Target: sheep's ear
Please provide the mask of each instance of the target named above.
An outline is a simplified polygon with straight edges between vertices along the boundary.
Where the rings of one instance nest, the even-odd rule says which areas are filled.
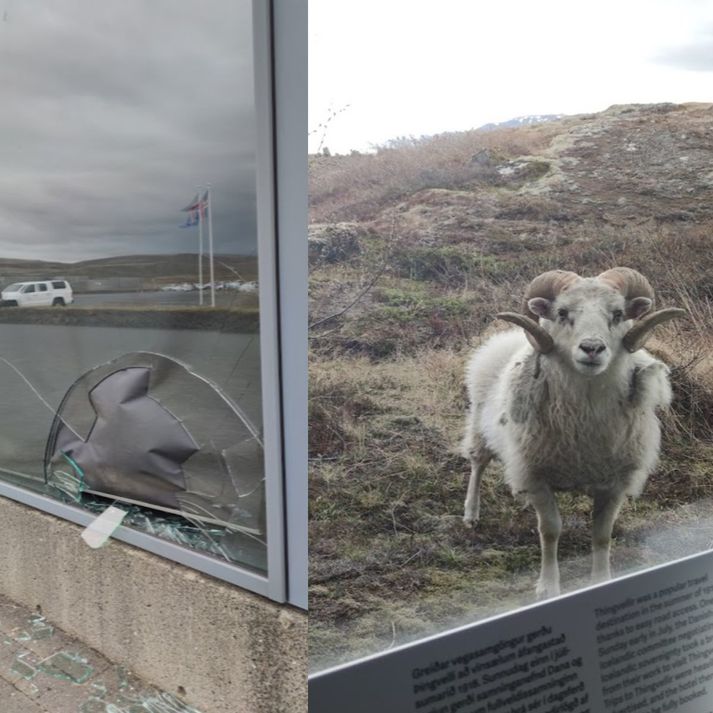
[[[637,297],[628,301],[626,305],[626,319],[638,319],[650,311],[653,305],[653,301],[646,297]]]
[[[527,303],[530,311],[539,317],[542,317],[546,319],[552,319],[551,313],[552,303],[550,300],[540,297],[530,298]]]

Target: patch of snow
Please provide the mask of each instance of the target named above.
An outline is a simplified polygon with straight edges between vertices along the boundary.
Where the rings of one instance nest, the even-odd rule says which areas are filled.
[[[162,286],[161,289],[163,291],[177,291],[182,292],[191,291],[195,289],[194,285],[190,283],[181,283],[179,284],[171,284]]]
[[[500,128],[510,128],[524,126],[530,126],[551,121],[555,121],[563,118],[567,115],[561,114],[552,114],[548,115],[529,115],[517,117],[506,121],[494,123],[489,123],[478,127],[477,131],[489,131]]]
[[[253,281],[249,282],[243,282],[239,280],[234,281],[220,282],[215,283],[215,290],[234,290],[247,293],[256,292],[258,288],[257,283]],[[208,290],[212,287],[210,282],[202,284],[196,283],[176,283],[162,286],[160,289],[163,291],[173,291],[182,292],[204,290]]]

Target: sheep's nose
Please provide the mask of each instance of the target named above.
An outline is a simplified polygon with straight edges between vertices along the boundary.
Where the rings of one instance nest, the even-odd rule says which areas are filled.
[[[599,339],[585,339],[580,343],[579,348],[586,353],[588,357],[592,358],[602,353],[606,349],[606,345]]]

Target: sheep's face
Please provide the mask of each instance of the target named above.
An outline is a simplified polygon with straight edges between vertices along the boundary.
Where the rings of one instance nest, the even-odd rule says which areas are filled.
[[[651,309],[652,301],[644,296],[627,301],[620,292],[594,278],[582,280],[560,294],[553,300],[538,297],[529,300],[528,305],[531,311],[540,317],[540,323],[553,337],[556,351],[576,372],[589,376],[596,376],[605,372],[614,358],[624,350],[622,339],[632,325],[630,320],[639,318]]]

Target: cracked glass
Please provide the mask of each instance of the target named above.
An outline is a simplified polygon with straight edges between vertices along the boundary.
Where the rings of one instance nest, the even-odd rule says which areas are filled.
[[[0,292],[0,479],[99,515],[112,506],[127,512],[121,525],[260,574],[266,574],[266,515],[261,392],[255,165],[256,126],[253,87],[252,5],[249,1],[210,0],[175,11],[173,3],[91,4],[77,0],[9,4],[0,23],[0,84],[3,88],[0,146]],[[34,638],[47,633],[41,622],[26,634]]]

